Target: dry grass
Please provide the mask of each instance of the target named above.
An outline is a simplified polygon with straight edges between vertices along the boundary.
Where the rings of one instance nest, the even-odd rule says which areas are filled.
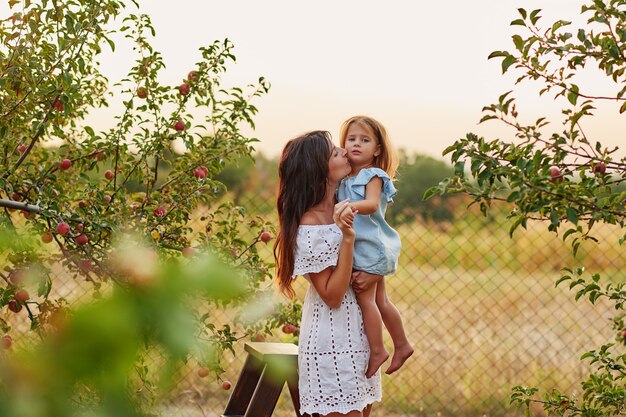
[[[384,403],[375,407],[375,415],[406,416],[510,416],[521,414],[507,406],[512,385],[536,385],[545,389],[558,388],[569,394],[580,391],[579,382],[588,372],[586,364],[579,361],[580,354],[613,339],[608,320],[613,314],[611,306],[601,300],[594,306],[585,300],[574,301],[573,293],[566,288],[554,286],[562,267],[584,265],[590,270],[614,281],[626,280],[626,259],[623,248],[617,242],[621,229],[598,225],[595,234],[601,243],[584,245],[577,259],[572,256],[570,244],[547,232],[544,224],[530,224],[528,230],[519,229],[511,240],[508,235],[508,223],[496,219],[488,223],[477,216],[467,215],[455,224],[443,227],[416,223],[398,226],[404,246],[399,273],[386,279],[390,297],[401,311],[407,332],[416,350],[414,357],[396,375],[383,377]],[[162,403],[164,416],[212,416],[221,414],[228,397],[217,382],[209,378],[201,379],[194,374],[197,364],[190,362],[180,372],[175,391]],[[63,281],[66,285],[56,285],[57,294],[78,300],[89,288],[58,271],[56,282]],[[227,355],[225,379],[236,380],[245,356],[241,342],[235,356]],[[285,391],[275,415],[292,415],[290,399]],[[271,245],[261,245],[259,253],[271,262]],[[215,322],[230,322],[233,314],[225,312],[214,318]],[[298,280],[298,293],[301,299],[305,289],[305,280]],[[278,331],[271,341],[291,341]]]

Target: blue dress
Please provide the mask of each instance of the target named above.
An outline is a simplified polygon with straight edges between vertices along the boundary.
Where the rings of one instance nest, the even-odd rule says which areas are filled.
[[[354,250],[354,257],[353,268],[362,271],[374,274],[389,275],[396,271],[401,248],[401,241],[398,233],[385,221],[385,214],[388,204],[392,202],[397,192],[390,178],[384,170],[377,168],[364,168],[356,176],[344,178],[341,182],[337,192],[338,200],[341,201],[347,198],[352,202],[365,199],[366,186],[373,177],[380,177],[383,182],[381,195],[377,211],[368,215],[362,215],[358,214],[355,216],[354,227],[356,234]]]

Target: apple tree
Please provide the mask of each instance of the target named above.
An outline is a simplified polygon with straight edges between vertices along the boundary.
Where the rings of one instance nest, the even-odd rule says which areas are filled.
[[[591,244],[601,238],[594,233],[594,225],[605,223],[621,229],[624,233],[618,241],[623,245],[626,240],[626,157],[620,147],[607,147],[585,131],[585,122],[593,116],[599,102],[615,103],[615,114],[626,112],[626,2],[622,0],[587,1],[580,11],[587,23],[573,30],[571,22],[559,20],[546,25],[541,19],[541,10],[518,9],[520,17],[510,23],[521,32],[512,36],[513,48],[509,51],[495,51],[488,57],[501,59],[502,72],[517,72],[517,84],[535,83],[541,86],[540,95],[551,96],[562,103],[563,124],[552,129],[547,118],[540,118],[533,122],[523,120],[519,112],[513,90],[501,95],[497,103],[484,107],[481,122],[493,120],[503,123],[511,129],[510,140],[490,140],[471,133],[447,148],[443,154],[450,154],[456,174],[425,192],[425,198],[441,193],[466,193],[485,214],[496,201],[512,204],[510,234],[532,221],[545,221],[549,230],[570,241],[575,255],[582,244]],[[575,299],[588,298],[592,303],[601,298],[609,299],[616,309],[612,323],[615,331],[608,343],[583,355],[581,360],[588,361],[591,370],[588,378],[581,382],[583,394],[579,399],[555,390],[538,399],[536,387],[515,386],[511,398],[513,403],[526,407],[527,413],[531,413],[530,404],[540,403],[549,415],[592,416],[623,415],[625,411],[626,356],[623,347],[626,342],[626,326],[624,311],[626,292],[624,279],[613,282],[596,274],[587,273],[584,268],[567,268],[557,284],[568,284],[575,292]],[[581,84],[580,73],[592,69],[610,81],[611,93],[601,94],[593,91],[593,86]]]
[[[91,285],[94,301],[120,291],[132,292],[152,287],[158,262],[194,262],[210,255],[245,277],[245,288],[229,298],[214,294],[201,301],[188,301],[196,317],[195,337],[213,348],[201,361],[217,373],[221,372],[220,355],[225,350],[232,350],[234,341],[257,332],[270,332],[284,321],[296,320],[298,305],[277,306],[268,316],[245,314],[250,300],[269,299],[271,266],[260,257],[256,247],[272,238],[273,226],[222,198],[224,185],[215,178],[232,161],[251,156],[255,140],[242,134],[242,125],[254,126],[253,117],[258,111],[253,102],[268,92],[269,83],[263,78],[245,87],[223,87],[222,78],[229,64],[235,61],[232,43],[227,39],[200,48],[198,61],[174,86],[162,84],[158,78],[166,63],[149,42],[154,33],[150,18],[127,8],[139,9],[138,2],[75,0],[11,0],[9,15],[0,19],[0,219],[0,308],[9,314],[0,316],[0,335],[7,346],[15,339],[14,328],[20,317],[27,318],[34,333],[46,340],[73,314],[70,302],[55,292],[55,268]],[[136,59],[125,78],[112,87],[100,70],[98,61],[104,48],[115,50],[115,34],[132,43]],[[98,132],[84,122],[87,115],[92,111],[109,105],[111,94],[123,97],[123,106],[110,129]],[[225,308],[239,309],[243,331],[239,334],[228,324],[214,324],[215,312]],[[176,352],[179,358],[187,361],[190,352],[183,350]],[[174,143],[182,143],[185,152],[175,152]]]

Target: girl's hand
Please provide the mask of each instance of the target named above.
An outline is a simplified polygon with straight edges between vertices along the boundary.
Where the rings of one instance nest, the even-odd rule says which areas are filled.
[[[353,271],[351,278],[351,283],[353,288],[356,293],[362,292],[367,289],[372,285],[380,280],[384,277],[381,275],[376,275],[361,271]]]
[[[334,208],[333,219],[337,225],[342,231],[344,235],[354,235],[353,223],[354,221],[354,214],[351,207],[349,205],[349,201],[350,200],[346,199],[336,204]]]
[[[340,221],[341,221],[349,225],[353,228],[355,215],[358,211],[351,206],[353,205],[349,205],[345,210],[343,210],[339,217],[340,217]]]

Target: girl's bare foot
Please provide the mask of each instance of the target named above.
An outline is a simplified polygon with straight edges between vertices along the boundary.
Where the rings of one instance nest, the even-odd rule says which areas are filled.
[[[391,363],[387,370],[384,372],[387,374],[391,374],[399,369],[404,363],[414,352],[414,351],[411,345],[408,343],[398,348],[394,349],[394,352]]]
[[[367,369],[366,372],[366,378],[371,378],[385,361],[390,357],[387,351],[383,349],[379,352],[375,352],[371,351]]]

